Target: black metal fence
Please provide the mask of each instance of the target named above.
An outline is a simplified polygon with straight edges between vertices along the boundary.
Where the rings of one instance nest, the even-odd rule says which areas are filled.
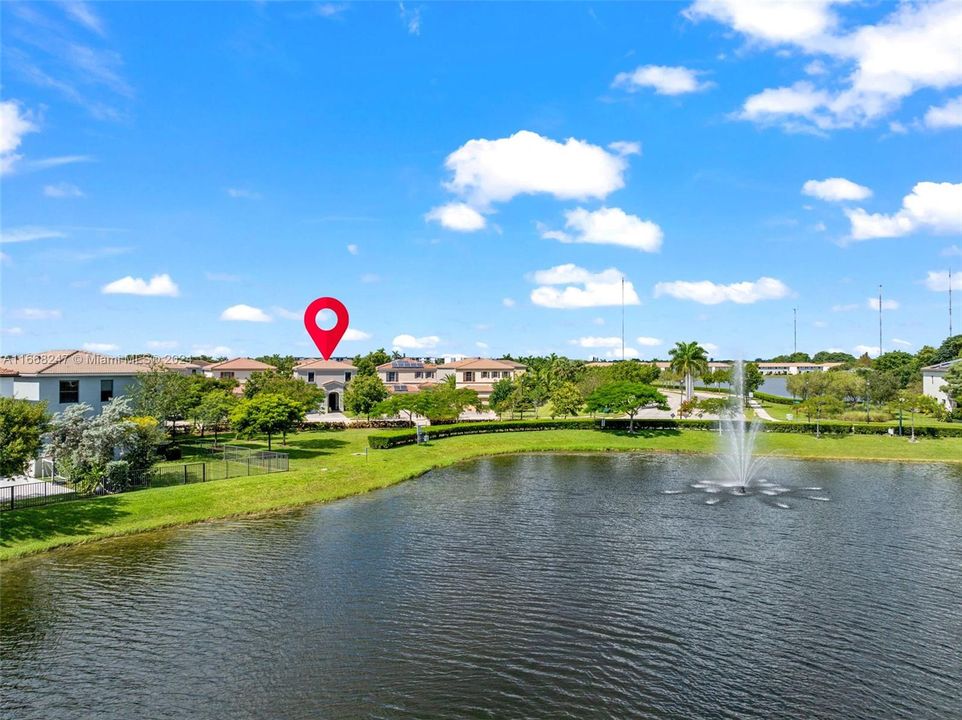
[[[205,460],[185,463],[155,465],[141,483],[129,486],[126,490],[130,490],[186,484],[246,476],[285,472],[289,470],[289,456],[285,453],[252,450],[227,446],[211,453]],[[41,481],[0,487],[0,512],[46,505],[86,497],[110,494],[101,487],[89,492],[80,492],[68,480]]]

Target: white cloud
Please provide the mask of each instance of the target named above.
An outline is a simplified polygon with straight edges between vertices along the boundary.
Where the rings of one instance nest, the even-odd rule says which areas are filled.
[[[897,338],[892,338],[891,341],[894,344],[899,345],[905,347],[909,347],[914,346],[912,342],[903,339]]]
[[[436,336],[428,336],[418,337],[408,334],[402,334],[395,337],[392,342],[392,347],[399,350],[412,349],[434,349],[440,342],[440,337]]]
[[[33,171],[65,166],[71,164],[90,162],[94,161],[94,157],[83,155],[68,155],[66,156],[56,156],[31,160],[25,160],[23,164],[25,170]]]
[[[507,297],[502,299],[502,306],[509,308],[516,306],[516,301],[511,298]]]
[[[881,303],[881,310],[897,310],[900,306],[898,301],[889,299],[883,299]],[[879,299],[876,297],[872,297],[867,300],[867,307],[874,311],[878,311],[880,307]]]
[[[701,91],[711,87],[711,83],[699,81],[700,71],[678,66],[645,65],[637,67],[634,71],[618,73],[611,86],[624,88],[630,92],[645,88],[653,88],[657,94],[666,95],[679,95]]]
[[[856,303],[851,303],[849,304],[837,304],[832,306],[831,310],[834,312],[849,312],[860,308],[861,306]]]
[[[61,231],[39,226],[22,226],[17,228],[13,228],[9,230],[0,231],[0,243],[7,244],[28,242],[45,239],[62,238],[68,237]]]
[[[475,345],[478,349],[487,350],[490,346],[486,343],[481,341],[476,341]]]
[[[348,9],[348,5],[343,3],[322,3],[314,6],[314,13],[319,16],[325,18],[337,18]]]
[[[867,353],[870,356],[879,356],[879,346],[859,344],[853,348],[853,354],[860,356]]]
[[[615,141],[608,144],[608,148],[621,156],[640,155],[642,151],[641,143],[636,141]]]
[[[445,228],[461,232],[471,232],[485,228],[486,222],[484,216],[470,206],[464,203],[450,203],[431,209],[425,216],[425,220],[438,222]]]
[[[601,326],[605,325],[605,319],[601,317],[597,317],[592,320],[594,325]]]
[[[343,336],[343,340],[348,341],[361,341],[368,340],[373,336],[369,333],[355,328],[348,328]]]
[[[176,348],[179,343],[175,340],[148,340],[146,343],[147,348],[154,350],[170,350]]]
[[[638,358],[639,356],[639,351],[634,348],[625,346],[623,354],[620,347],[616,349],[611,349],[606,351],[605,356],[607,358],[616,360]]]
[[[622,338],[612,336],[606,337],[589,336],[570,341],[570,342],[583,348],[620,348],[622,344]]]
[[[831,10],[832,0],[808,0],[802,3],[795,0],[697,0],[683,13],[688,19],[696,21],[707,17],[728,25],[757,41],[770,44],[789,43],[804,43],[820,36],[833,28],[838,20]]]
[[[864,200],[872,195],[872,191],[867,187],[855,183],[847,179],[839,177],[835,177],[822,180],[807,180],[801,189],[803,194],[832,202],[851,200]]]
[[[119,349],[118,345],[110,343],[91,342],[87,342],[82,345],[84,349],[91,352],[111,352]]]
[[[43,194],[47,197],[59,199],[76,198],[85,197],[85,194],[76,185],[67,182],[63,182],[56,184],[43,186]]]
[[[407,8],[403,2],[399,2],[399,6],[400,16],[402,21],[406,27],[409,34],[417,36],[420,35],[421,23],[421,8]]]
[[[244,188],[226,188],[226,192],[230,198],[256,200],[262,197],[260,193]]]
[[[788,296],[792,292],[781,280],[768,277],[762,277],[755,281],[747,281],[723,285],[708,281],[686,281],[660,282],[655,285],[654,292],[655,297],[666,295],[680,299],[711,305],[727,302],[734,302],[740,304],[749,304],[764,300],[780,299]]]
[[[621,209],[604,207],[594,211],[577,208],[565,212],[566,221],[565,226],[570,232],[551,230],[541,227],[542,237],[566,243],[580,243],[618,245],[646,252],[654,252],[660,249],[663,236],[662,230],[657,224],[626,213]]]
[[[17,326],[13,326],[11,327],[0,327],[0,334],[4,334],[12,336],[19,336],[23,334],[23,329]]]
[[[866,125],[896,110],[903,99],[922,89],[942,90],[962,84],[962,54],[958,50],[958,38],[962,33],[962,5],[954,0],[937,2],[892,4],[893,11],[878,23],[858,26],[846,32],[839,32],[830,1],[805,2],[754,0],[699,0],[686,12],[690,18],[710,17],[727,24],[763,44],[790,44],[806,53],[835,58],[844,76],[825,76],[825,88],[818,88],[806,81],[787,87],[766,90],[747,99],[740,117],[759,122],[779,122],[788,130],[812,129],[817,131]]]
[[[929,107],[924,117],[925,126],[936,129],[958,127],[962,126],[962,96],[947,101],[943,106],[938,107],[934,106]]]
[[[62,311],[58,309],[28,308],[24,308],[14,311],[13,315],[18,318],[28,320],[58,320],[62,318]]]
[[[640,345],[646,347],[654,347],[659,346],[663,344],[663,340],[658,338],[642,336],[636,337],[636,342]]]
[[[24,135],[40,130],[34,122],[31,113],[22,110],[20,104],[13,100],[0,101],[0,174],[6,174],[13,171],[15,164],[23,157],[15,153],[21,144]]]
[[[359,251],[358,245],[353,243],[347,245],[347,251],[352,255],[358,255]]]
[[[221,345],[194,345],[192,349],[192,355],[202,355],[212,357],[229,357],[233,355],[233,351],[230,347]]]
[[[560,143],[530,131],[522,130],[509,137],[494,140],[480,139],[470,140],[447,157],[445,165],[454,175],[446,185],[448,190],[466,198],[472,206],[483,209],[492,203],[509,201],[517,195],[546,193],[560,199],[604,198],[610,193],[623,187],[627,161],[620,155],[610,153],[598,146],[572,138]]]
[[[101,36],[105,35],[103,22],[87,3],[80,0],[71,0],[68,2],[62,2],[61,7],[66,14],[73,20],[89,30]]]
[[[104,285],[100,291],[104,294],[127,294],[145,296],[159,296],[178,297],[179,289],[170,276],[166,273],[151,277],[149,281],[131,276],[124,277]]]
[[[279,306],[273,306],[271,309],[276,316],[289,320],[303,320],[304,313],[289,310]]]
[[[924,284],[929,290],[937,292],[945,292],[949,290],[949,275],[948,271],[929,271]],[[952,290],[962,290],[962,273],[956,273],[952,275],[951,282]]]
[[[937,233],[962,233],[962,183],[953,183],[918,182],[911,193],[903,198],[902,209],[893,215],[871,214],[860,208],[844,210],[851,223],[851,239],[858,240],[903,236],[919,230],[925,230]]]
[[[700,343],[701,347],[708,353],[714,353],[719,350],[719,346],[713,343],[709,342]]]
[[[220,315],[220,320],[232,321],[255,322],[271,322],[272,318],[265,312],[261,309],[244,304],[239,304],[226,308]]]
[[[617,268],[610,268],[598,273],[594,273],[573,264],[566,264],[532,273],[531,280],[538,285],[531,293],[530,298],[535,305],[558,309],[569,309],[621,305],[623,295],[625,305],[639,305],[640,301],[632,283],[626,280],[622,286],[623,274]],[[558,288],[559,284],[567,287]]]

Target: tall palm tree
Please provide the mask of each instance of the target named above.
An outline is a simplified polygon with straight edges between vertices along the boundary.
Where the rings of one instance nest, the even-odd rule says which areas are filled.
[[[668,352],[671,359],[670,370],[676,373],[684,378],[686,400],[691,400],[694,390],[694,377],[708,371],[708,359],[706,350],[696,342],[677,342],[675,347]]]

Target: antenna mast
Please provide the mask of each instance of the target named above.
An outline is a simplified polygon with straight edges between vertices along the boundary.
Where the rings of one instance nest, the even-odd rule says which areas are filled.
[[[878,300],[879,308],[879,349],[878,351],[879,357],[882,353],[882,339],[883,335],[882,328],[882,286],[880,283],[879,288],[879,296]]]
[[[621,340],[622,338],[621,358],[623,362],[625,359],[625,312],[624,289],[624,276],[621,277],[621,295],[622,325]]]

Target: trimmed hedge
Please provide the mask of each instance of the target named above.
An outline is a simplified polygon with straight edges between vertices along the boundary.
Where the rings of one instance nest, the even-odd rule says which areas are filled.
[[[431,440],[464,435],[565,429],[576,430],[594,429],[608,431],[627,431],[631,422],[626,418],[610,419],[574,418],[570,419],[542,419],[523,421],[476,422],[447,425],[428,426],[424,429]],[[635,431],[718,430],[718,422],[714,420],[694,419],[635,419],[634,424]],[[870,435],[887,434],[893,426],[882,423],[855,423],[835,421],[823,421],[817,425],[821,433],[831,435],[857,434]],[[416,430],[398,430],[393,432],[378,433],[368,436],[369,446],[373,449],[387,449],[416,443],[417,435]],[[768,422],[761,424],[761,430],[765,432],[813,434],[817,431],[816,423],[802,422]],[[949,437],[962,437],[962,427],[942,427],[920,426],[915,429],[916,437],[928,438]],[[902,432],[907,436],[911,431],[906,427]]]
[[[776,404],[791,405],[797,404],[795,399],[761,392],[754,392],[753,397],[758,400]]]

